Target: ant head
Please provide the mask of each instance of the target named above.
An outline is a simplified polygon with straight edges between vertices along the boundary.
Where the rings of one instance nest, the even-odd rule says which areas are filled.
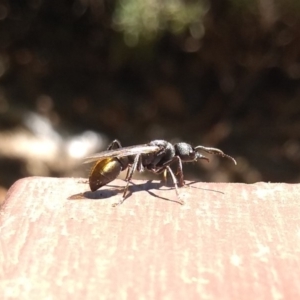
[[[194,148],[189,144],[182,142],[181,142],[174,145],[176,155],[180,157],[180,159],[184,162],[189,162],[196,161],[199,159],[204,159],[208,161],[209,161],[207,157],[204,156],[197,152],[195,148]]]

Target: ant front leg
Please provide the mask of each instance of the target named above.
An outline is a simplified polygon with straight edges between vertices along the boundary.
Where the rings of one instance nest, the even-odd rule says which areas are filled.
[[[159,174],[164,173],[164,178],[167,171],[168,172],[169,172],[171,176],[173,183],[175,187],[175,191],[180,204],[182,205],[185,203],[184,202],[181,198],[178,190],[178,186],[181,187],[185,185],[185,183],[183,177],[182,165],[181,158],[178,156],[174,156],[172,159],[164,163],[161,167],[149,169],[151,171],[156,174]],[[174,173],[170,167],[171,164],[175,162],[176,160],[177,162],[177,171],[176,175],[179,175],[179,185],[175,176]]]
[[[177,170],[176,175],[179,175],[179,186],[181,187],[185,185],[185,182],[183,178],[182,160],[181,159],[179,156],[175,156],[173,160],[174,162],[177,158]]]
[[[185,183],[183,177],[182,162],[180,157],[178,156],[174,156],[172,159],[164,163],[163,164],[162,166],[150,169],[150,171],[156,174],[162,174],[160,173],[164,172],[164,178],[166,181],[166,174],[168,170],[169,172],[172,177],[174,183],[174,185],[176,181],[176,185],[178,181],[173,179],[177,177],[175,177],[173,172],[169,166],[173,163],[177,161],[177,168],[176,175],[179,175],[179,187],[181,187],[185,185]]]
[[[156,174],[162,174],[160,173],[164,172],[164,176],[166,172],[169,172],[171,176],[173,183],[175,187],[175,191],[178,199],[178,203],[182,205],[184,204],[184,202],[181,198],[178,190],[178,186],[176,177],[173,172],[169,165],[167,165],[163,167],[158,169],[153,169],[149,170]]]
[[[171,165],[172,164],[176,162],[177,164],[177,168],[176,175],[179,176],[179,180],[178,184],[180,188],[181,187],[185,185],[185,184],[183,176],[182,161],[180,157],[178,156],[174,156],[171,160],[164,163],[162,167],[165,169],[166,169],[166,167]],[[167,168],[170,174],[172,175],[172,173],[170,172],[169,168]]]

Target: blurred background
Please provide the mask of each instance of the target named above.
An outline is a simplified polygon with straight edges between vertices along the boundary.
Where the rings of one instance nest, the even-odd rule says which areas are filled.
[[[236,167],[228,160],[209,156],[212,161],[184,165],[185,179],[208,181],[227,181],[253,183],[259,181],[284,182],[294,183],[300,180],[300,0],[41,0],[0,0],[0,199],[4,197],[6,191],[17,179],[27,176],[73,176],[88,177],[89,166],[80,167],[82,157],[105,149],[110,141],[117,138],[126,146],[144,143],[154,139],[165,139],[172,142],[185,141],[195,145],[217,147],[238,160]]]

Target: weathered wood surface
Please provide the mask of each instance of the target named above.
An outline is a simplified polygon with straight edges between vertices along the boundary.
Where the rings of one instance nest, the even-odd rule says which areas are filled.
[[[87,186],[81,179],[65,178],[44,178],[32,177],[18,181],[9,191],[0,216],[0,299],[139,299],[300,299],[300,185],[260,183],[255,184],[193,183],[189,187],[181,188],[180,192],[186,203],[182,206],[169,200],[177,200],[173,188],[159,186],[159,182],[134,181],[135,185],[130,190],[132,194],[123,205],[114,208],[111,204],[119,200],[124,182],[118,180],[94,193],[88,193],[90,200],[67,200],[69,196],[89,190]]]

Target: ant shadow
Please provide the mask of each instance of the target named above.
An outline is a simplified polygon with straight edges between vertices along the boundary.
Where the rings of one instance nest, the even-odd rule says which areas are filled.
[[[145,191],[152,196],[156,198],[163,199],[161,200],[177,203],[183,205],[181,204],[183,203],[178,200],[175,200],[158,195],[150,190],[161,190],[161,187],[165,186],[167,186],[162,183],[164,182],[153,182],[153,180],[149,180],[144,183],[138,184],[131,182],[131,186],[129,186],[127,195],[126,196],[124,200],[125,200],[131,196],[133,192],[141,191]],[[175,190],[174,186],[164,190]]]
[[[103,189],[94,191],[94,192],[89,190],[84,192],[72,195],[67,198],[69,200],[82,200],[86,199],[93,200],[97,200],[106,199],[114,196],[121,192],[121,190],[120,186],[112,185],[105,185],[108,187],[112,187],[116,189]]]
[[[128,182],[124,181],[124,186],[119,186],[108,184],[104,186],[110,189],[104,188],[100,189],[93,192],[91,191],[87,191],[69,196],[67,199],[70,200],[82,200],[86,199],[93,200],[103,200],[114,196],[118,194],[123,192],[125,187]],[[129,184],[126,196],[123,201],[126,201],[134,193],[141,191],[145,191],[155,198],[159,198],[165,201],[176,202],[174,203],[183,204],[179,201],[173,200],[159,195],[149,190],[161,190],[162,187],[165,186],[162,182],[154,182],[151,180],[146,181],[146,182],[138,184],[131,182]],[[166,190],[174,190],[174,187],[170,187]]]
[[[216,190],[203,188],[199,187],[192,186],[192,184],[199,182],[197,181],[192,181],[187,184],[184,185],[187,186],[191,188],[200,189],[206,191],[217,192],[215,193],[225,194],[224,192]]]

